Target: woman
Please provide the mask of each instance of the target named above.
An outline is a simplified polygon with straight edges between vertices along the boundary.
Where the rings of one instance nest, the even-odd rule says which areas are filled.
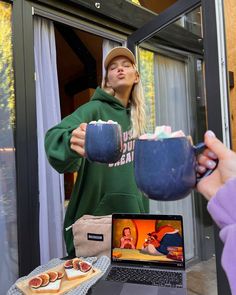
[[[122,236],[120,240],[120,248],[131,249],[135,249],[134,241],[132,235],[131,236],[131,231],[130,227],[125,227],[122,232]]]
[[[66,213],[64,227],[68,227],[84,214],[99,215],[104,215],[116,212],[133,213],[148,212],[148,199],[142,196],[136,185],[134,178],[133,165],[133,157],[134,137],[138,136],[144,132],[145,118],[144,103],[140,77],[135,64],[135,58],[131,51],[124,47],[116,47],[109,52],[104,61],[104,66],[106,73],[102,83],[102,88],[97,88],[90,101],[80,107],[73,113],[69,116],[63,119],[61,123],[49,130],[46,135],[45,142],[45,147],[49,162],[59,173],[72,172],[78,171],[78,175]],[[117,122],[121,125],[123,133],[123,140],[125,148],[122,156],[122,160],[114,164],[102,164],[89,162],[84,158],[85,154],[84,147],[87,122],[96,121],[100,119],[104,121],[112,120]],[[64,231],[65,239],[68,255],[75,256],[72,231]]]
[[[236,206],[236,154],[227,148],[223,143],[218,140],[212,131],[207,131],[205,135],[205,143],[208,148],[199,156],[198,163],[199,163],[198,170],[199,173],[205,173],[206,168],[213,169],[216,165],[215,160],[218,159],[218,166],[210,176],[204,178],[198,183],[197,188],[200,193],[202,193],[209,202],[207,208],[212,217],[220,228],[220,237],[224,244],[222,256],[222,265],[227,275],[231,290],[232,295],[236,295],[236,282],[235,278],[236,270],[236,253],[235,249],[236,241],[236,216],[235,212]]]

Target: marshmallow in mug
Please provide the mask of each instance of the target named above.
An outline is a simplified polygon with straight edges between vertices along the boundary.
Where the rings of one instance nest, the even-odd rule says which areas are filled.
[[[105,121],[99,119],[98,121],[92,121],[88,123],[91,124],[117,124],[119,123],[111,120]]]
[[[181,130],[173,132],[171,132],[171,128],[172,127],[163,125],[164,126],[157,126],[155,129],[155,133],[147,133],[140,136],[139,139],[154,140],[162,139],[166,138],[179,137],[185,137],[185,135],[183,131]]]

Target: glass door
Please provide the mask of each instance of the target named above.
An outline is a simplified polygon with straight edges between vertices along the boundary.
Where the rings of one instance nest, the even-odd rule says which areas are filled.
[[[156,125],[170,125],[173,131],[183,130],[186,135],[191,135],[194,143],[202,141],[205,130],[210,129],[214,130],[218,137],[222,139],[222,119],[221,115],[218,60],[217,45],[217,35],[215,27],[214,10],[215,12],[214,1],[180,0],[155,17],[148,23],[130,35],[127,41],[128,47],[135,53],[138,60],[143,84],[149,122],[148,131],[153,132]],[[188,267],[192,261],[208,260],[216,252],[216,265],[219,284],[218,291],[220,295],[222,283],[224,286],[224,294],[229,294],[227,281],[220,270],[221,266],[218,256],[220,248],[218,234],[214,237],[214,227],[206,209],[206,203],[197,193],[193,193],[184,199],[173,202],[150,202],[150,209],[151,213],[172,214],[182,214],[184,220],[185,248]],[[215,86],[213,91],[211,86],[213,81]],[[208,290],[203,290],[203,294],[207,294]],[[208,23],[211,15],[211,24]],[[210,56],[209,52],[215,52]]]
[[[148,113],[146,117],[151,118],[148,123],[148,132],[154,132],[155,126],[166,125],[170,125],[173,131],[182,130],[186,135],[190,135],[196,143],[202,140],[198,135],[198,128],[200,125],[196,117],[197,101],[196,94],[199,87],[195,78],[197,72],[195,65],[197,58],[203,58],[201,20],[201,8],[197,7],[174,22],[147,40],[139,44],[137,50],[141,76],[144,88],[144,94]],[[194,196],[193,194],[184,199],[173,202],[160,202],[150,201],[150,209],[152,213],[165,214],[179,214],[183,215],[184,222],[185,244],[185,254],[188,261],[198,258],[201,254],[197,247],[194,248],[196,227],[195,220]],[[196,49],[193,44],[191,49],[196,52],[186,51],[184,42],[189,42],[190,38],[197,41]],[[204,116],[201,121],[202,129],[206,130],[206,119]],[[192,19],[194,19],[194,28],[190,27],[189,23],[193,23]],[[201,97],[205,106],[205,96]],[[181,47],[177,44],[182,38]],[[212,249],[212,254],[214,253],[214,249]]]

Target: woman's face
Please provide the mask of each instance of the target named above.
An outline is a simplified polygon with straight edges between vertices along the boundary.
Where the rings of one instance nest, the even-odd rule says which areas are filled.
[[[131,62],[128,58],[122,56],[118,56],[111,61],[108,67],[107,80],[107,86],[110,87],[116,91],[129,88],[131,89],[133,85],[139,81],[139,76],[136,70]]]
[[[127,236],[131,234],[130,229],[128,228],[124,230],[124,235]]]

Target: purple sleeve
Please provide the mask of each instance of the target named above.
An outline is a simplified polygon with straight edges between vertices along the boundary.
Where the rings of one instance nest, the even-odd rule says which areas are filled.
[[[235,213],[236,205],[236,178],[233,178],[226,182],[224,186],[220,189],[219,190],[214,197],[212,197],[208,204],[208,210],[212,217],[220,228],[223,228],[228,225],[236,223],[236,211]]]
[[[224,247],[221,260],[224,269],[228,278],[232,294],[232,295],[236,295],[236,177],[224,183],[226,184],[218,191],[214,197],[212,197],[208,204],[208,210],[214,220],[221,230],[220,231],[220,237],[224,244]]]

